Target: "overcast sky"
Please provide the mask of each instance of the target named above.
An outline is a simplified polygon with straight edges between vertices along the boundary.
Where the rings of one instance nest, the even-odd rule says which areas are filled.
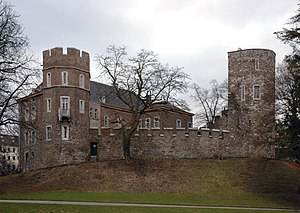
[[[20,15],[25,29],[25,34],[29,37],[32,51],[41,59],[41,51],[55,47],[74,47],[89,52],[91,57],[91,71],[93,80],[97,75],[97,70],[93,60],[96,53],[103,54],[107,46],[111,44],[127,46],[131,55],[142,49],[152,50],[159,55],[162,62],[175,66],[184,67],[186,72],[190,75],[191,81],[206,87],[212,79],[222,80],[227,77],[227,52],[236,50],[240,48],[244,49],[251,48],[266,48],[275,51],[277,55],[277,62],[281,61],[284,55],[290,52],[290,48],[277,39],[273,32],[280,30],[297,9],[298,0],[25,0],[10,0]]]

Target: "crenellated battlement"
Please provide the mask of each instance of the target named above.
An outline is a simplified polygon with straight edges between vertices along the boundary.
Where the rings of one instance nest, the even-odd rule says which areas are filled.
[[[70,47],[66,49],[66,54],[63,49],[64,48],[58,47],[54,48],[51,48],[53,49],[43,51],[43,65],[44,69],[47,69],[53,67],[60,67],[58,66],[67,67],[73,67],[81,69],[88,71],[90,70],[90,62],[89,53],[85,52],[86,51],[81,51],[75,48],[70,48]]]

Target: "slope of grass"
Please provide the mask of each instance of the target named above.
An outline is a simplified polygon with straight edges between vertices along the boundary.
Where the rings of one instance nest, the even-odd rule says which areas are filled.
[[[136,160],[128,165],[122,161],[89,163],[77,165],[60,167],[36,171],[25,174],[13,175],[0,178],[0,198],[31,199],[62,200],[95,201],[118,202],[176,204],[210,205],[233,206],[277,207],[300,208],[300,196],[298,192],[300,185],[300,167],[277,160],[237,159],[213,160],[202,160]]]

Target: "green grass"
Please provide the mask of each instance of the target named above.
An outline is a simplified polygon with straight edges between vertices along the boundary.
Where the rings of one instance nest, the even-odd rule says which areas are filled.
[[[270,213],[270,211],[265,210],[261,211],[247,210],[235,210],[229,209],[231,210],[221,209],[193,209],[179,208],[143,207],[113,207],[87,206],[65,205],[31,204],[12,204],[0,203],[0,211],[4,213],[8,212],[11,213],[19,212],[26,213],[36,213],[34,212],[43,213],[57,213],[55,212],[64,213],[68,212],[77,213],[81,213],[79,212],[86,213],[86,212],[93,213],[97,213],[99,212],[104,213],[108,212],[121,213],[141,213],[139,212],[147,213],[151,213],[153,212],[158,213],[162,212],[175,213],[194,213],[198,212],[203,213],[248,213],[258,212],[256,213]],[[283,213],[288,212],[293,212],[291,211],[271,211],[274,212],[279,212]]]
[[[45,200],[79,201],[89,201],[110,202],[133,203],[163,204],[174,204],[197,205],[224,206],[233,206],[256,207],[288,208],[293,208],[293,206],[290,206],[283,203],[282,204],[278,202],[279,196],[273,197],[269,195],[251,194],[246,194],[237,196],[222,194],[207,195],[199,194],[171,194],[149,193],[138,193],[104,192],[77,192],[55,191],[51,191],[47,192],[33,193],[18,194],[4,195],[0,195],[0,199],[22,199]]]
[[[202,205],[217,206],[267,207],[274,208],[293,208],[300,209],[300,194],[296,192],[300,186],[300,169],[296,166],[288,164],[282,161],[258,159],[234,158],[235,159],[214,160],[210,159],[202,160],[197,159],[191,160],[142,161],[131,165],[126,164],[122,161],[90,163],[45,169],[28,173],[4,177],[0,177],[0,199],[27,199],[50,200],[81,201],[116,202],[133,203],[168,204]]]

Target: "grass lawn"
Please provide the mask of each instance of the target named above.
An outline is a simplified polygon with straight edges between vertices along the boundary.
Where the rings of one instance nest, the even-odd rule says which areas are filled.
[[[298,191],[300,187],[300,167],[283,161],[259,159],[235,158],[220,160],[205,159],[179,160],[159,160],[137,161],[129,165],[122,161],[89,163],[44,169],[27,173],[0,177],[0,199],[27,199],[50,200],[81,201],[119,202],[130,203],[171,204],[222,206],[260,207],[300,209],[300,195]]]
[[[197,205],[222,206],[233,206],[256,207],[286,208],[294,208],[294,206],[288,206],[283,200],[280,204],[280,195],[273,195],[273,197],[269,195],[264,196],[259,194],[245,194],[237,196],[236,195],[222,194],[205,195],[201,194],[170,194],[148,193],[135,193],[113,192],[77,192],[55,191],[47,191],[49,192],[32,193],[16,194],[4,195],[0,195],[0,199],[22,199],[45,200],[79,201],[89,201],[110,202],[133,203],[163,204],[174,204]]]
[[[150,213],[154,212],[157,213],[161,212],[176,213],[194,213],[198,212],[202,213],[244,213],[257,212],[262,213],[279,212],[283,213],[288,212],[293,212],[291,211],[268,211],[240,210],[206,209],[197,209],[175,208],[148,207],[112,207],[86,206],[64,205],[53,205],[43,204],[45,205],[37,204],[6,204],[0,203],[0,208],[1,212],[7,212],[12,213],[16,212],[29,213],[36,213],[34,212],[43,213],[57,213],[55,212],[64,213],[69,212],[76,213],[74,212],[80,213],[80,212],[84,213],[88,212],[90,213],[99,212],[103,213],[107,212],[122,213],[139,213],[141,212],[146,213]]]

